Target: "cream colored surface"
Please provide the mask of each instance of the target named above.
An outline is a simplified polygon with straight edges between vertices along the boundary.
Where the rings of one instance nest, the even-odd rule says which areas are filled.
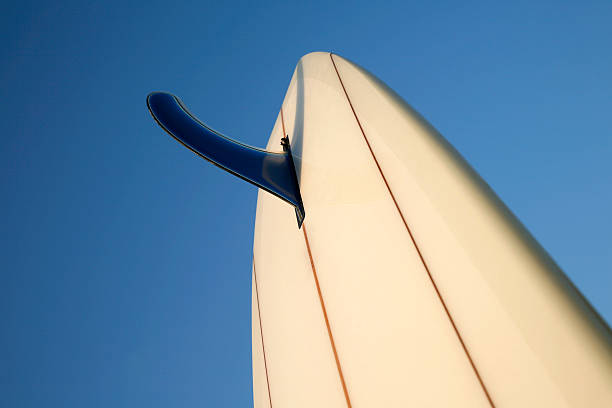
[[[260,369],[264,351],[259,344],[260,330],[253,310],[254,399],[256,407],[268,407],[270,399],[274,407],[343,407],[345,403],[315,286],[302,231],[297,229],[296,217],[293,207],[268,193],[260,190],[257,211],[254,254],[254,268],[257,274],[259,305],[270,387],[270,398],[268,396],[267,382]],[[281,125],[279,117],[270,139],[271,148],[280,148]],[[254,288],[253,296],[257,297]]]
[[[495,406],[612,406],[612,358],[610,333],[550,258],[472,170],[432,127],[383,84],[355,65],[335,55],[334,61],[374,154],[488,392]],[[324,303],[351,405],[355,407],[434,406],[491,406],[439,298],[364,139],[328,53],[312,53],[300,59],[282,106],[285,129],[290,137],[306,212],[305,224]],[[262,366],[264,359],[255,299],[253,315],[254,394],[256,406],[294,407],[298,406],[337,407],[347,406],[302,231],[297,229],[293,208],[261,190],[258,199],[254,254],[267,373]],[[283,124],[279,115],[267,148],[279,150]]]

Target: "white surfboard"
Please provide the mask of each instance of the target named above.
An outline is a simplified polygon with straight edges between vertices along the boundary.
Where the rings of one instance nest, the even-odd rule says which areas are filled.
[[[540,246],[484,182],[434,128],[382,82],[352,62],[330,53],[311,53],[302,58],[297,65],[268,144],[268,150],[281,152],[280,138],[288,135],[306,217],[299,230],[293,208],[266,191],[259,191],[254,244],[253,279],[253,361],[255,407],[503,407],[612,407],[612,336],[609,328]]]
[[[253,270],[253,383],[255,407],[612,407],[612,332],[544,250],[484,182],[434,128],[389,88],[361,67],[330,53],[309,53],[297,65],[266,150],[249,147],[220,134],[198,121],[174,95],[156,91],[147,97],[149,109],[160,126],[195,153],[223,169],[260,187],[255,231]]]

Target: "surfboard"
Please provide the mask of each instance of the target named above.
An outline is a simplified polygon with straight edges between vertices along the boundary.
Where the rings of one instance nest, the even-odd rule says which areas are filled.
[[[330,52],[305,55],[297,64],[266,149],[280,152],[280,138],[288,135],[306,215],[302,228],[297,229],[293,209],[263,190],[258,195],[253,262],[253,386],[256,407],[434,406],[445,407],[539,406],[572,407],[612,406],[612,336],[609,328],[543,249],[487,185],[446,140],[396,93],[362,67]]]
[[[534,238],[457,151],[421,116],[386,85],[360,66],[335,54],[318,52],[305,55],[297,64],[265,150],[249,147],[218,133],[196,119],[176,96],[157,92],[147,98],[148,107],[160,126],[191,150],[212,163],[260,187],[257,205],[252,274],[252,329],[254,407],[481,407],[512,406],[597,407],[612,406],[612,334],[608,326]]]

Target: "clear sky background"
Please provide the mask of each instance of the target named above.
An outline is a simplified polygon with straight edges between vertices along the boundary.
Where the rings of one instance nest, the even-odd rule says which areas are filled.
[[[167,90],[179,95],[196,115],[214,128],[255,146],[265,146],[297,60],[310,51],[333,51],[360,64],[385,81],[418,110],[466,157],[555,259],[608,322],[612,321],[612,2],[405,2],[362,2],[330,5],[325,2],[134,2],[14,2],[2,5],[0,59],[0,203],[3,215],[0,232],[0,407],[179,407],[214,406],[244,407],[252,405],[250,306],[252,246],[257,189],[195,157],[157,126],[146,109],[145,97],[152,90]]]

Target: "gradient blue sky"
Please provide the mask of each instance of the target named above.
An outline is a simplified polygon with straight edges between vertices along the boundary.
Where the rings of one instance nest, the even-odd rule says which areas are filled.
[[[612,112],[612,2],[419,2],[329,4],[325,2],[226,3],[218,2],[32,2],[5,3],[0,18],[1,174],[0,195],[2,208],[0,294],[0,407],[131,407],[248,406],[252,404],[250,333],[251,261],[256,189],[199,159],[160,130],[146,110],[145,97],[151,90],[167,90],[179,94],[191,110],[213,127],[253,145],[265,145],[298,57],[314,50],[332,50],[364,66],[385,81],[435,125],[491,185],[608,321],[612,321]]]

